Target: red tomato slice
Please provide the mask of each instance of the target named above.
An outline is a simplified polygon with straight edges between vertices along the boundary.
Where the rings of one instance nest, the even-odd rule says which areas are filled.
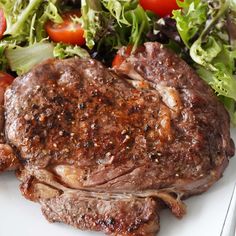
[[[79,23],[74,23],[72,19],[74,16],[80,17],[81,15],[80,11],[67,11],[69,12],[65,12],[62,16],[63,22],[59,24],[51,21],[48,21],[45,26],[46,31],[49,36],[50,39],[55,42],[60,42],[68,44],[77,45],[81,46],[85,44],[84,31]]]
[[[119,54],[117,54],[114,58],[112,62],[112,66],[113,68],[115,67],[119,67],[122,63],[131,53],[132,49],[132,45],[128,45],[123,55]]]
[[[9,85],[13,82],[14,79],[15,78],[10,75],[4,72],[0,71],[0,105],[2,106],[4,103],[4,97],[5,91]],[[0,126],[1,128],[3,124],[2,123],[0,118]]]
[[[4,33],[6,29],[7,24],[6,23],[6,19],[4,15],[4,13],[2,9],[0,9],[0,40],[2,38]]]
[[[0,71],[0,88],[4,88],[4,89],[10,85],[11,85],[12,81],[13,83],[14,77],[10,75],[9,74],[2,71]]]
[[[172,15],[172,11],[179,8],[177,4],[176,0],[139,0],[140,5],[146,10],[149,10],[155,13],[161,17],[164,17],[168,15]]]

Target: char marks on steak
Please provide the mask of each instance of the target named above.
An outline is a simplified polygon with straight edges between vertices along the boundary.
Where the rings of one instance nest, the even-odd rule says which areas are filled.
[[[7,143],[12,146],[20,158],[21,166],[17,174],[22,183],[20,188],[25,197],[42,205],[42,210],[47,219],[52,222],[63,222],[85,230],[98,230],[111,235],[152,236],[159,230],[158,213],[163,204],[167,205],[178,218],[183,216],[185,209],[181,199],[207,190],[213,183],[219,179],[228,163],[228,158],[234,154],[234,146],[230,136],[229,116],[213,92],[184,61],[157,43],[148,43],[130,56],[115,70],[108,69],[95,60],[85,60],[76,58],[64,60],[49,60],[37,66],[27,74],[16,79],[5,94],[5,136]]]

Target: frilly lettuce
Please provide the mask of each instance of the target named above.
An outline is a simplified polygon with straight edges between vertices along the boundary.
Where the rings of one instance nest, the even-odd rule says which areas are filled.
[[[46,37],[44,30],[44,26],[45,22],[49,19],[53,20],[55,22],[61,22],[62,20],[58,12],[56,5],[57,1],[55,0],[50,0],[46,1],[42,0],[0,0],[0,6],[3,10],[6,18],[7,24],[7,28],[4,34],[7,40],[14,40],[19,43],[24,42],[27,44],[33,43],[36,41],[38,42],[42,40]]]
[[[94,47],[95,43],[98,39],[100,33],[105,27],[106,29],[106,25],[104,25],[105,21],[103,16],[102,7],[100,0],[81,0],[81,12],[82,14],[81,23],[85,33],[84,35],[86,40],[86,44],[88,48],[92,49]]]
[[[177,23],[177,28],[180,35],[183,41],[187,47],[190,47],[190,43],[189,41],[203,28],[205,23],[207,19],[207,2],[200,0],[186,0],[184,1],[178,1],[179,6],[184,10],[180,11],[182,10],[173,11],[173,15]]]
[[[203,78],[215,91],[230,113],[232,123],[236,124],[236,108],[235,104],[236,100],[236,33],[236,22],[235,18],[236,12],[236,4],[234,0],[210,0],[208,1],[194,0],[177,1],[182,8],[182,10],[173,11],[173,17],[176,21],[178,31],[182,39],[189,51],[191,57],[194,62],[193,66],[194,66],[201,78]]]
[[[147,12],[139,5],[137,0],[82,0],[82,16],[81,20],[82,26],[85,31],[86,45],[91,49],[96,45],[98,46],[98,50],[102,45],[106,48],[118,48],[123,45],[133,45],[133,50],[135,50],[137,46],[145,41],[145,37],[152,25],[154,21],[151,19],[155,16]]]
[[[7,28],[4,34],[4,38],[0,42],[0,69],[5,71],[9,65],[10,69],[20,75],[28,71],[35,65],[46,59],[56,57],[61,58],[65,58],[69,56],[77,56],[86,57],[89,55],[83,49],[77,46],[73,47],[68,45],[56,44],[49,42],[45,29],[45,24],[49,19],[56,23],[62,22],[62,19],[60,15],[60,1],[54,0],[0,0],[0,8],[2,8],[7,22]]]
[[[61,43],[55,44],[48,42],[38,42],[40,43],[35,43],[27,47],[22,47],[16,46],[8,47],[5,52],[6,57],[10,66],[12,70],[18,72],[16,73],[20,75],[28,72],[28,70],[42,61],[51,58],[59,58],[61,59],[76,56],[84,58],[89,58],[90,56],[88,52],[84,49],[78,46],[65,45]]]
[[[53,53],[54,57],[62,59],[74,56],[77,56],[83,58],[89,58],[90,56],[88,52],[84,49],[78,46],[67,45],[60,43],[58,43],[54,48]]]

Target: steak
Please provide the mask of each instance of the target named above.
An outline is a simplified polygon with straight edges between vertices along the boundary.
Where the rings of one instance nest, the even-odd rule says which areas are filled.
[[[234,144],[230,137],[230,125],[228,113],[208,85],[198,77],[194,71],[182,60],[172,52],[157,43],[147,43],[114,69],[105,68],[100,62],[90,59],[49,60],[37,66],[28,73],[16,79],[5,94],[5,141],[12,149],[21,164],[16,173],[21,182],[20,190],[26,198],[41,204],[43,213],[50,222],[63,222],[83,230],[102,231],[108,235],[145,236],[155,236],[159,229],[159,212],[164,207],[169,207],[175,216],[182,217],[185,213],[185,206],[182,200],[187,197],[204,192],[221,177],[230,157],[234,155]],[[125,47],[119,53],[125,53]]]

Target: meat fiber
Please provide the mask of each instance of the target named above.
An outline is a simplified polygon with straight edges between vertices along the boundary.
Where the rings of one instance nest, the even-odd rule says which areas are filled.
[[[234,145],[230,137],[230,124],[227,112],[209,86],[197,76],[195,72],[182,60],[170,51],[157,43],[146,43],[144,47],[139,49],[114,70],[105,68],[99,61],[75,58],[64,60],[49,60],[37,66],[27,74],[16,79],[5,94],[5,137],[7,144],[11,146],[20,163],[17,175],[22,182],[20,189],[25,197],[41,204],[44,215],[51,222],[63,222],[84,230],[102,231],[110,235],[143,236],[153,236],[159,231],[159,210],[167,205],[176,217],[182,217],[186,210],[182,199],[205,191],[221,177],[230,157],[234,155]],[[120,49],[120,55],[126,49]]]

